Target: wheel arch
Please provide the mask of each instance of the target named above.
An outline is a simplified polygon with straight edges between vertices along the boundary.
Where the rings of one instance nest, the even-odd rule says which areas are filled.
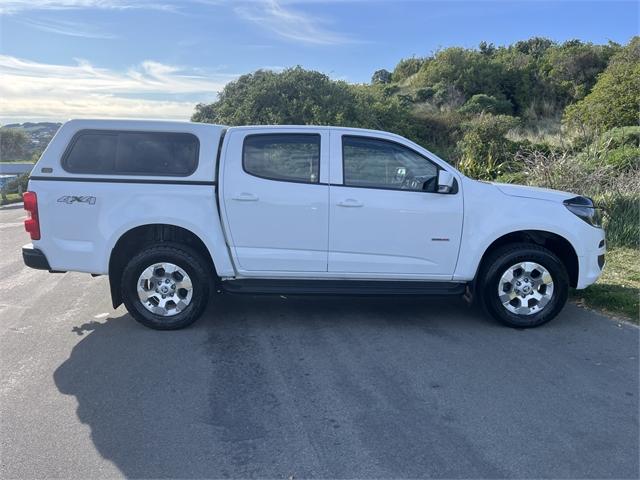
[[[212,255],[204,241],[197,234],[186,228],[177,225],[161,223],[152,223],[133,227],[120,235],[110,252],[108,267],[110,290],[113,308],[117,308],[122,303],[121,288],[121,277],[127,261],[145,246],[154,243],[170,242],[176,244],[187,245],[201,255],[207,263],[214,279],[218,278]]]
[[[550,231],[530,229],[531,230],[520,230],[507,233],[497,238],[487,246],[482,255],[479,263],[473,283],[474,287],[486,267],[486,261],[490,256],[492,252],[501,247],[513,243],[530,243],[542,246],[546,248],[556,255],[563,264],[568,274],[570,286],[575,288],[578,284],[579,270],[579,260],[575,248],[569,240],[561,235]]]

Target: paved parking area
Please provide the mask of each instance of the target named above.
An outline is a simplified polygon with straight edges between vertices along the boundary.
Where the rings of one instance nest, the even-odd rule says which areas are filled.
[[[639,329],[569,305],[555,321],[539,329],[518,331],[501,327],[458,300],[244,297],[215,297],[203,319],[187,331],[156,332],[137,325],[122,307],[114,311],[110,306],[107,280],[77,273],[51,274],[23,267],[18,247],[28,241],[22,228],[22,209],[0,209],[0,478],[209,477],[318,477],[347,478],[468,477],[639,478],[639,401]]]

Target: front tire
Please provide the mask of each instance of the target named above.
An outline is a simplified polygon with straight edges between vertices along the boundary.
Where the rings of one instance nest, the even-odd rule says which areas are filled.
[[[526,328],[540,326],[557,316],[567,302],[569,283],[566,268],[554,253],[539,245],[521,243],[504,246],[492,253],[485,263],[480,278],[479,289],[480,299],[485,310],[492,316],[505,325],[517,328]]]
[[[139,323],[156,330],[171,330],[183,328],[197,320],[206,307],[209,295],[209,277],[204,267],[206,263],[199,254],[189,247],[180,244],[161,243],[151,246],[134,256],[126,266],[123,272],[121,284],[123,301],[128,311]]]

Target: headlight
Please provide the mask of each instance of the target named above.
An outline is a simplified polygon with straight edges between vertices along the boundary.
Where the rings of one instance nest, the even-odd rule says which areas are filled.
[[[599,208],[595,206],[593,200],[587,197],[582,196],[578,196],[573,198],[565,200],[563,203],[571,212],[589,224],[598,228],[602,226],[602,216]]]

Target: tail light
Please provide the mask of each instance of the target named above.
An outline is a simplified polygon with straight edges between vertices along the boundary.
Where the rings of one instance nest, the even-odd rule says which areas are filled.
[[[24,208],[27,212],[28,216],[24,221],[25,229],[30,235],[32,240],[39,240],[41,237],[37,203],[37,196],[35,192],[29,192],[31,191],[23,193]]]

